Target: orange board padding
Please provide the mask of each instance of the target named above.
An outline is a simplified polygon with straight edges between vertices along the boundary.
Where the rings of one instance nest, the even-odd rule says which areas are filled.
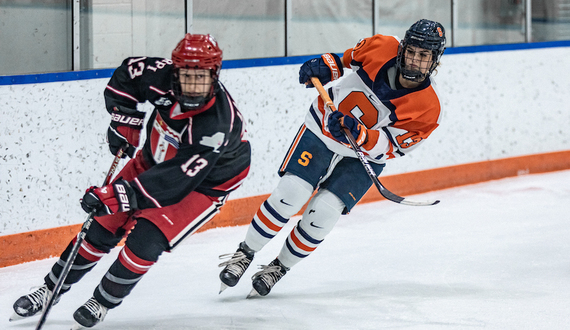
[[[527,174],[542,173],[570,169],[570,150],[564,151],[531,155],[457,165],[389,176],[381,176],[380,180],[387,189],[401,196],[405,196],[504,178]],[[0,236],[0,267],[4,267],[47,258],[59,256],[72,239],[81,229],[81,224],[72,225],[9,235]],[[222,208],[220,213],[200,229],[199,232],[214,228],[248,225],[261,204],[270,196],[267,194],[228,201]],[[366,203],[379,201],[384,199],[373,185],[359,203]],[[304,208],[298,213],[303,214]],[[236,242],[243,238],[238,237]]]

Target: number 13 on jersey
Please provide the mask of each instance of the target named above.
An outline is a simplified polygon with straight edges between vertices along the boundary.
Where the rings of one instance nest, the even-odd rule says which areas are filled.
[[[199,158],[199,155],[194,155],[194,156],[190,158],[187,162],[182,165],[181,166],[182,171],[186,173],[187,176],[194,177],[201,170],[208,165],[208,161],[203,158]]]

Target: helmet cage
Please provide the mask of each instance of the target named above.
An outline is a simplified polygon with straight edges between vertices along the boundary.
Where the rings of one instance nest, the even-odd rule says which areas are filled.
[[[444,52],[446,40],[445,35],[445,31],[443,27],[440,23],[423,19],[412,25],[406,33],[404,38],[400,43],[398,49],[398,53],[396,61],[398,67],[404,79],[416,82],[420,82],[428,78],[437,67]],[[406,69],[405,53],[408,45],[414,46],[432,51],[432,63],[426,73],[416,70],[412,70]]]
[[[216,40],[212,36],[208,35],[192,34],[188,33],[178,44],[172,53],[172,59],[174,66],[172,73],[173,77],[172,82],[172,90],[181,107],[183,112],[201,109],[205,104],[211,100],[220,88],[218,80],[222,64],[222,51],[219,47]],[[212,83],[207,96],[197,96],[188,94],[183,92],[182,84],[180,78],[180,69],[201,69],[208,70],[212,79]]]
[[[174,68],[172,73],[173,77],[172,82],[172,91],[174,95],[178,101],[181,107],[184,112],[201,109],[207,102],[211,100],[216,93],[220,90],[220,86],[218,83],[218,79],[216,74],[213,69],[208,71],[212,79],[211,81],[211,85],[207,94],[198,96],[183,92],[182,84],[180,77],[180,68]],[[185,85],[196,84],[195,82],[193,83],[185,83]]]

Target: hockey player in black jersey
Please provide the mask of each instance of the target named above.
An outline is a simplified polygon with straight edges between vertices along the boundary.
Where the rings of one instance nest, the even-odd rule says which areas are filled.
[[[244,121],[233,100],[218,79],[222,63],[222,51],[212,36],[187,34],[172,51],[172,59],[148,57],[128,57],[115,71],[104,92],[106,107],[111,116],[111,123],[107,133],[110,150],[114,155],[126,146],[126,153],[132,158],[109,186],[88,188],[80,204],[87,213],[95,209],[95,217],[56,301],[95,266],[97,262],[126,236],[126,242],[119,255],[94,291],[93,296],[72,315],[77,323],[76,327],[92,327],[103,320],[108,310],[118,306],[164,251],[169,251],[215,216],[227,199],[229,193],[239,187],[249,171],[250,161],[250,143],[244,139]],[[14,314],[11,320],[33,316],[43,309],[74,244],[74,238],[45,277],[43,286],[31,293],[20,297],[14,304]],[[147,101],[155,106],[146,123],[146,140],[138,153],[139,138],[146,114],[138,110],[136,105]]]

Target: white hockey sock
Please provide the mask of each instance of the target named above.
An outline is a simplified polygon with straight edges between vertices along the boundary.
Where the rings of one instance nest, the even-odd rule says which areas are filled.
[[[282,228],[286,224],[290,217],[297,213],[312,195],[312,187],[309,183],[294,175],[287,173],[281,179],[278,185],[271,195],[260,207],[249,226],[245,241],[248,246],[255,251],[261,250]]]
[[[321,243],[337,222],[344,208],[344,204],[338,197],[327,190],[321,190],[312,199],[304,213],[303,217],[291,232],[287,238],[278,258],[285,267],[290,268],[309,255]]]

